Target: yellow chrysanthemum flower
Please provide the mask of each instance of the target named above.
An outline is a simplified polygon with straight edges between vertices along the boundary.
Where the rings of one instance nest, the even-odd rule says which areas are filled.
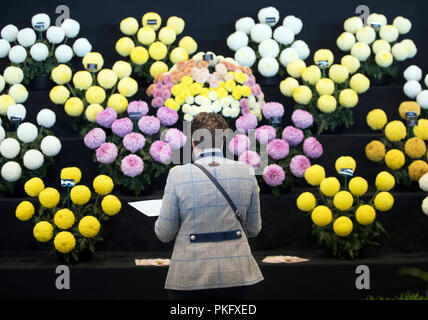
[[[409,176],[412,181],[419,181],[419,180],[424,174],[428,172],[428,165],[425,161],[421,160],[415,160],[409,165],[408,170]]]
[[[68,253],[72,251],[75,248],[76,244],[76,240],[73,234],[67,231],[61,231],[55,236],[54,241],[54,246],[57,251],[61,253]]]
[[[106,93],[104,89],[102,87],[98,86],[92,86],[86,91],[85,96],[85,97],[89,104],[102,104],[104,101],[106,97]]]
[[[351,208],[353,204],[353,197],[351,193],[347,191],[340,191],[334,195],[333,203],[336,208],[342,211],[345,211]]]
[[[90,199],[91,197],[91,193],[90,189],[86,186],[82,185],[77,185],[72,188],[70,192],[70,198],[73,203],[79,205],[83,205],[87,203]]]
[[[404,148],[407,155],[411,158],[415,159],[420,158],[424,156],[427,150],[425,142],[421,139],[417,137],[414,137],[407,140]]]
[[[298,197],[296,203],[299,210],[306,212],[308,212],[315,208],[316,204],[316,199],[314,195],[312,193],[308,192],[304,192]]]
[[[352,169],[355,173],[356,166],[356,162],[352,157],[348,156],[342,156],[338,158],[335,163],[335,167],[338,174],[340,174],[340,170],[343,169]]]
[[[340,183],[338,179],[334,177],[328,177],[324,179],[323,179],[320,184],[320,190],[325,196],[329,197],[333,197],[340,189]]]
[[[295,79],[292,77],[287,77],[285,80],[281,81],[280,86],[280,90],[282,94],[288,97],[292,97],[293,95],[294,90],[298,87],[299,87],[299,82]]]
[[[360,67],[360,60],[357,58],[351,55],[347,55],[343,57],[342,56],[341,63],[342,65],[348,68],[348,70],[350,73],[351,74],[355,73]]]
[[[328,63],[327,67],[331,66],[334,61],[334,56],[330,49],[320,49],[314,53],[314,61],[317,66],[320,61],[327,61]]]
[[[24,185],[24,189],[27,195],[31,197],[37,197],[40,193],[45,188],[43,180],[37,177],[36,177],[29,179]]]
[[[349,70],[344,66],[337,64],[335,64],[331,66],[329,70],[329,78],[334,81],[334,82],[339,84],[343,83],[348,79],[349,75]]]
[[[145,47],[140,46],[136,46],[138,47],[133,48],[130,53],[130,57],[132,62],[138,65],[142,65],[146,63],[147,62],[149,58],[149,54]]]
[[[76,185],[80,182],[82,175],[81,171],[79,168],[75,167],[65,167],[67,168],[63,168],[60,173],[60,178],[63,179],[72,179]]]
[[[86,90],[91,86],[92,86],[93,79],[91,74],[87,71],[79,71],[75,73],[73,77],[73,83],[75,88],[81,90]]]
[[[98,113],[104,110],[104,109],[101,105],[97,104],[91,104],[86,108],[85,113],[86,119],[91,122],[96,122],[96,117]]]
[[[97,80],[100,86],[105,89],[110,89],[114,87],[116,85],[118,78],[117,74],[112,70],[110,69],[104,69],[99,72],[97,76]]]
[[[373,130],[379,130],[383,128],[387,122],[387,116],[385,112],[381,109],[372,109],[367,115],[366,120],[369,127]]]
[[[302,80],[312,85],[315,85],[321,78],[321,71],[319,67],[315,65],[311,65],[303,70],[301,73]]]
[[[128,105],[128,100],[122,94],[116,93],[109,97],[107,104],[107,107],[113,108],[118,114],[120,114],[127,110],[126,109]]]
[[[129,56],[131,52],[135,47],[134,41],[129,37],[123,37],[118,40],[117,41],[115,47],[117,53],[124,57],[125,57]]]
[[[156,33],[151,27],[147,26],[146,26],[139,29],[137,34],[137,38],[140,43],[144,45],[149,45],[153,43],[156,39]]]
[[[67,83],[71,80],[72,76],[72,71],[70,67],[64,64],[61,64],[52,69],[51,74],[52,79],[56,84],[61,85]]]
[[[8,107],[14,104],[15,104],[15,100],[11,96],[7,94],[4,94],[0,96],[0,114],[2,115],[6,115]],[[60,102],[64,99],[63,95],[58,92],[56,92],[52,93],[53,89],[52,89],[50,93],[50,97],[52,102],[56,104],[62,104],[58,102]],[[63,88],[67,89],[64,87],[63,87]]]
[[[102,196],[106,195],[112,192],[114,186],[114,182],[113,181],[109,176],[103,175],[98,175],[93,181],[93,187],[96,193]]]
[[[361,196],[365,194],[367,192],[368,188],[368,183],[364,178],[360,177],[353,177],[349,182],[349,189],[352,194],[356,196]]]
[[[40,221],[34,226],[33,231],[33,235],[37,241],[42,242],[47,242],[51,240],[53,236],[53,227],[50,222],[44,221]]]
[[[332,219],[332,214],[331,210],[327,207],[322,205],[315,207],[311,214],[311,218],[314,224],[318,226],[323,227],[331,223]]]
[[[91,72],[96,72],[102,69],[104,62],[104,60],[101,54],[97,52],[89,52],[83,57],[82,62],[83,65],[85,69]]]
[[[54,222],[57,227],[64,230],[68,229],[72,227],[75,221],[75,216],[73,212],[70,210],[65,208],[57,211],[54,216]]]
[[[125,77],[129,77],[131,75],[132,71],[132,67],[130,63],[125,61],[119,60],[120,61],[116,61],[113,66],[112,69],[115,73],[119,79],[121,79]]]
[[[312,93],[311,89],[307,86],[303,85],[301,85],[294,90],[293,94],[293,98],[297,103],[301,104],[306,105],[311,101],[312,97]]]
[[[129,77],[125,77],[119,81],[117,88],[118,88],[119,93],[126,97],[131,97],[136,94],[136,93],[138,90],[138,83],[133,78]]]
[[[134,35],[137,31],[139,27],[138,21],[134,18],[133,17],[129,17],[124,19],[120,22],[120,29],[123,34],[128,35]]]
[[[168,71],[168,66],[162,61],[156,61],[155,64],[154,62],[150,68],[150,73],[153,78],[154,78],[159,74],[160,74],[164,73]]]
[[[174,64],[176,64],[183,61],[187,61],[189,57],[187,51],[184,49],[180,47],[177,47],[172,50],[169,57],[170,61]]]
[[[355,107],[358,103],[358,95],[354,90],[350,89],[345,89],[341,91],[339,95],[339,101],[340,105],[346,108],[351,108]]]
[[[407,131],[405,126],[401,121],[395,120],[390,122],[385,126],[385,135],[387,139],[393,142],[399,141],[403,139],[407,136]]]
[[[390,191],[395,185],[395,179],[393,175],[386,171],[383,171],[377,174],[375,182],[376,188],[380,191]]]
[[[44,189],[44,190],[40,192],[38,197],[41,205],[47,208],[52,208],[56,206],[59,203],[60,197],[59,191],[54,188],[49,187]]]
[[[419,117],[421,110],[420,105],[415,101],[405,101],[401,103],[399,107],[399,113],[401,118],[405,120],[407,119],[406,114],[406,112],[416,112],[417,116]]]
[[[361,73],[357,73],[352,76],[350,80],[350,86],[356,93],[360,94],[364,93],[368,90],[370,86],[370,82],[369,78],[362,74]]]
[[[96,236],[99,232],[100,228],[100,223],[96,217],[92,216],[84,216],[80,221],[78,225],[78,229],[81,234],[85,237],[88,238],[92,238]]]
[[[155,60],[161,60],[165,58],[168,52],[168,50],[165,44],[159,41],[153,42],[150,46],[148,51],[150,56],[151,57]]]
[[[322,166],[318,165],[313,165],[307,169],[304,176],[306,181],[311,185],[314,186],[319,186],[321,182],[325,179],[325,170]]]
[[[288,74],[292,77],[296,78],[300,78],[304,69],[306,69],[306,65],[304,61],[299,59],[295,60],[294,60],[288,63],[286,69]]]
[[[335,234],[341,237],[345,237],[352,233],[353,228],[353,224],[351,219],[345,216],[340,216],[342,217],[337,218],[333,224],[333,230]]]
[[[179,46],[187,51],[189,55],[193,54],[197,50],[198,46],[196,42],[193,38],[189,36],[184,36],[179,42]]]
[[[322,95],[318,98],[317,103],[317,105],[318,109],[322,111],[324,113],[331,113],[335,111],[337,107],[337,102],[334,96],[330,95]]]
[[[69,99],[70,95],[70,91],[65,87],[61,85],[60,85],[53,87],[50,91],[49,96],[51,101],[55,104],[63,104]],[[7,107],[6,110],[7,112]]]
[[[394,203],[394,197],[389,192],[385,192],[385,191],[377,194],[374,200],[374,204],[376,209],[383,212],[391,209]]]
[[[360,205],[362,206],[358,207],[355,214],[357,222],[362,225],[367,225],[372,224],[376,217],[376,212],[374,208],[372,206],[368,205]]]
[[[23,201],[21,202],[20,202],[15,211],[15,214],[18,219],[22,221],[26,221],[30,220],[33,216],[35,211],[34,205],[31,202],[27,201]]]
[[[81,115],[84,110],[84,106],[82,101],[80,98],[76,97],[71,97],[65,102],[64,107],[65,112],[70,116],[75,117],[77,117]]]
[[[417,126],[414,127],[414,132],[415,136],[423,140],[428,140],[428,120],[426,119],[419,119],[418,122]]]
[[[321,78],[316,84],[316,89],[318,93],[320,96],[325,95],[331,95],[333,94],[335,90],[335,86],[334,82],[330,79],[326,78]]]
[[[178,35],[182,33],[184,29],[185,25],[185,23],[183,19],[179,17],[173,16],[172,16],[168,18],[167,22],[167,26],[172,28],[175,32]]]
[[[386,153],[385,158],[385,162],[388,167],[389,168],[393,170],[397,170],[401,168],[405,163],[405,155],[400,150],[396,149],[391,149]]]
[[[161,16],[158,14],[154,12],[148,12],[142,16],[142,25],[146,27],[147,26],[151,28],[156,31],[157,30],[158,30],[162,22]]]
[[[176,33],[173,28],[169,27],[170,26],[166,26],[162,28],[161,28],[158,33],[158,39],[163,43],[167,45],[171,45],[176,39]]]
[[[116,215],[121,209],[122,205],[120,201],[116,196],[112,195],[108,195],[103,198],[103,199],[101,203],[101,206],[104,213],[110,216]]]

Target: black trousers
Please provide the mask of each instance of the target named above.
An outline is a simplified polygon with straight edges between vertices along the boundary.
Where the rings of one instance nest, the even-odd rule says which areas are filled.
[[[241,287],[221,288],[215,289],[193,290],[189,291],[179,290],[168,290],[169,298],[171,300],[244,300],[248,298],[248,286],[239,286]]]

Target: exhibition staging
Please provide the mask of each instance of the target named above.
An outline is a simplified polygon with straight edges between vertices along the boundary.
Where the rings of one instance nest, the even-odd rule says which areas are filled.
[[[428,300],[428,83],[426,2],[418,1],[242,1],[63,1],[0,1],[0,300],[277,300]]]

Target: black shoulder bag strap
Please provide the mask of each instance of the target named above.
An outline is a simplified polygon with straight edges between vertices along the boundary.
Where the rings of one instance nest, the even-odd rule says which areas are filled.
[[[236,217],[240,223],[245,234],[247,237],[247,230],[245,224],[241,215],[238,209],[235,205],[232,199],[231,199],[229,195],[215,178],[206,168],[199,164],[196,163],[192,163],[196,166],[203,171],[214,184],[217,188],[223,195],[234,212]]]

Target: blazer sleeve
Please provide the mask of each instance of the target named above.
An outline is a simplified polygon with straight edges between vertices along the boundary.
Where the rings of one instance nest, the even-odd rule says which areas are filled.
[[[174,240],[179,229],[180,223],[179,201],[175,191],[174,172],[176,170],[170,170],[167,180],[166,186],[164,190],[164,195],[162,200],[162,204],[160,214],[155,224],[155,232],[160,241],[165,242],[165,243]]]
[[[253,184],[253,189],[249,207],[247,213],[246,218],[246,222],[248,237],[253,237],[257,236],[261,229],[262,224],[261,217],[260,206],[259,189],[256,177],[252,174]]]

